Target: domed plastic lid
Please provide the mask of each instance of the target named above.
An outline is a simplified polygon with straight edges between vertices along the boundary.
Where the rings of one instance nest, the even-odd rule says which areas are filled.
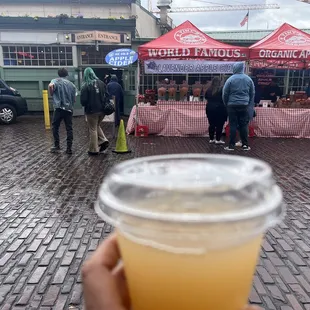
[[[236,221],[254,218],[260,216],[273,214],[276,219],[283,213],[282,203],[282,193],[272,177],[272,171],[269,165],[259,160],[244,157],[220,155],[187,154],[185,155],[171,155],[140,158],[124,162],[113,168],[105,180],[100,190],[97,211],[109,217],[116,211],[127,215],[162,221],[183,222],[213,222]]]

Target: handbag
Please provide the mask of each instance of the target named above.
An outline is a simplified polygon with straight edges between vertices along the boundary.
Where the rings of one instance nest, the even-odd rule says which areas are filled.
[[[114,101],[108,93],[106,92],[104,96],[103,109],[103,113],[106,115],[110,115],[114,113],[115,111],[115,106]]]
[[[104,111],[103,111],[105,115],[110,115],[114,113],[115,111],[115,107],[113,99],[106,99],[105,105],[104,107]]]

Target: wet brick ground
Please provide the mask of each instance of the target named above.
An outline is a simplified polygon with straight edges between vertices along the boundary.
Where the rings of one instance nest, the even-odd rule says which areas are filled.
[[[83,117],[74,119],[75,134],[74,155],[70,157],[62,153],[58,155],[50,154],[48,150],[52,142],[50,133],[46,133],[41,119],[37,117],[24,117],[14,126],[0,126],[0,269],[0,309],[82,309],[82,289],[80,271],[82,263],[96,248],[100,241],[111,232],[111,227],[98,219],[94,212],[93,207],[99,185],[107,171],[114,164],[130,157],[157,154],[198,152],[217,153],[222,149],[208,144],[205,138],[166,138],[156,137],[144,139],[129,138],[129,143],[134,152],[129,155],[120,156],[110,153],[97,158],[89,158],[87,154],[87,133]],[[309,227],[310,213],[310,161],[309,156],[310,140],[273,140],[257,139],[252,141],[253,151],[245,155],[262,159],[270,163],[274,168],[277,180],[284,190],[288,209],[288,214],[284,224],[269,231],[263,246],[250,301],[270,309],[293,310],[310,309],[310,231]]]

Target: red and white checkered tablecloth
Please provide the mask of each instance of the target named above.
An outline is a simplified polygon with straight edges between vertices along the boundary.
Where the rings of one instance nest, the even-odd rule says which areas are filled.
[[[284,108],[256,108],[257,115],[253,122],[254,127],[256,136],[260,137],[279,138],[310,138],[310,109],[300,109],[296,108],[292,109]]]
[[[149,134],[157,134],[163,136],[206,136],[208,131],[208,123],[205,110],[206,108],[206,104],[202,102],[183,102],[171,101],[167,102],[163,101],[164,102],[158,102],[156,106],[138,106],[138,114],[135,106],[132,110],[127,125],[127,134],[133,133],[135,129],[135,122],[136,114],[137,112],[138,124],[148,126],[149,130]]]
[[[140,125],[148,126],[150,134],[156,134],[162,136],[208,136],[208,122],[205,111],[206,107],[206,103],[202,102],[185,102],[163,101],[154,106],[139,106],[138,111],[133,107],[127,126],[127,134],[134,133],[136,121],[136,116]],[[259,137],[274,137],[297,138],[310,138],[310,109],[291,109],[269,108],[256,108],[257,115],[251,125],[255,128],[255,134]]]

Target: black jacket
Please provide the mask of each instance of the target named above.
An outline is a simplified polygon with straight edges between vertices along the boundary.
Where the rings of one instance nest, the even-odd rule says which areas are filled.
[[[277,100],[277,96],[281,97],[282,96],[282,92],[280,87],[277,85],[267,85],[264,91],[264,99],[267,100],[271,100],[272,102],[276,102]],[[271,95],[273,93],[276,95]]]
[[[212,89],[208,89],[205,95],[205,98],[207,101],[208,102],[206,108],[207,114],[209,110],[210,111],[216,111],[216,112],[218,115],[218,117],[224,119],[222,120],[226,120],[227,118],[227,110],[222,98],[222,89],[220,89],[217,93],[213,94],[212,93]]]
[[[103,112],[106,96],[106,85],[100,80],[95,80],[92,85],[84,85],[81,90],[81,104],[85,109],[85,114],[91,114]]]

